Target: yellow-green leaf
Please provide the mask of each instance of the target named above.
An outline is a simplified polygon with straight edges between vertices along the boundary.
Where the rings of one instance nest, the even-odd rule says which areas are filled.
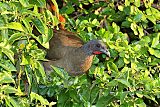
[[[18,22],[10,22],[12,23],[8,23],[6,26],[6,28],[12,29],[24,32],[25,30],[24,26],[20,23]]]

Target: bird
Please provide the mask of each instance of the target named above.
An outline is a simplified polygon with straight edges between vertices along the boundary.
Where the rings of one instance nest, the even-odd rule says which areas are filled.
[[[105,44],[100,40],[92,40],[86,43],[83,42],[80,37],[77,36],[76,33],[73,33],[63,29],[59,30],[54,30],[54,34],[53,38],[49,41],[49,48],[47,51],[46,49],[47,53],[46,58],[50,61],[44,61],[43,63],[44,69],[48,75],[53,70],[51,67],[51,65],[57,67],[62,68],[69,73],[69,75],[75,76],[85,74],[83,73],[87,73],[92,64],[94,56],[97,55],[101,54],[105,54],[109,57],[110,57],[110,53]]]

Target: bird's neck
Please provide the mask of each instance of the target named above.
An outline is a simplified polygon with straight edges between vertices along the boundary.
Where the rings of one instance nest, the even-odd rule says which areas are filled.
[[[84,45],[78,49],[82,51],[88,56],[92,56],[93,54],[92,49],[91,51],[88,47],[88,44],[86,44]]]
[[[88,49],[87,48],[84,44],[83,46],[77,49],[76,52],[77,53],[78,53],[76,57],[78,58],[76,59],[81,59],[75,62],[78,62],[77,66],[78,64],[82,72],[84,72],[89,71],[87,70],[91,67],[94,55],[93,56],[92,52]]]

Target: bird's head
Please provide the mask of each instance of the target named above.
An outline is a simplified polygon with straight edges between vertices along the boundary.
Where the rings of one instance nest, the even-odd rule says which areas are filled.
[[[88,50],[85,50],[89,52],[87,53],[94,55],[105,54],[109,57],[110,57],[110,53],[106,47],[106,46],[102,41],[98,40],[93,40],[89,41],[86,45],[86,49]]]

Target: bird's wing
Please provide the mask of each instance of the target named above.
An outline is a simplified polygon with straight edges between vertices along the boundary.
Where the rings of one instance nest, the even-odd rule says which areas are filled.
[[[50,47],[47,51],[47,55],[46,56],[47,58],[52,60],[55,59],[53,60],[61,59],[66,53],[74,48],[81,47],[84,43],[76,34],[65,30],[54,30],[54,35],[52,39],[50,41]]]
[[[62,44],[62,45],[72,47],[79,47],[83,45],[85,43],[79,38],[81,37],[78,37],[75,33],[64,30],[54,30],[54,35],[53,39],[54,37],[60,40]]]

